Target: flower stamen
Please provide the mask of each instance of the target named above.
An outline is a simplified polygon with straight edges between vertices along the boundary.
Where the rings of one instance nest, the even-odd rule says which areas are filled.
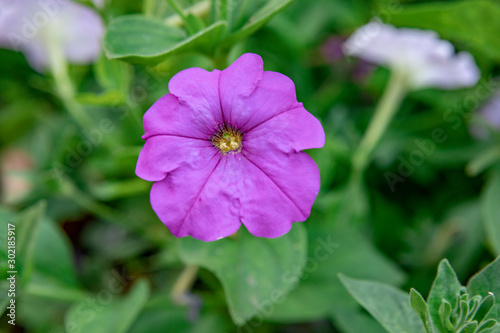
[[[212,142],[216,148],[223,153],[226,153],[231,151],[235,152],[239,152],[241,150],[242,142],[242,134],[239,130],[227,125],[223,125],[225,126],[220,127],[216,134],[212,138]]]

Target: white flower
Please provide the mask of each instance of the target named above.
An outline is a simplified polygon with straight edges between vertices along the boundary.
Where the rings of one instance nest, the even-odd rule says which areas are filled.
[[[104,31],[104,26],[100,17],[93,11],[87,7],[68,0],[0,0],[0,47],[7,48],[23,52],[31,66],[40,72],[50,65],[50,58],[56,52],[72,63],[92,63],[101,53],[101,42]]]
[[[356,56],[370,62],[388,67],[392,70],[404,71],[408,77],[409,83],[413,89],[434,87],[446,89],[451,89],[472,86],[476,84],[480,77],[480,72],[472,56],[466,52],[455,53],[453,45],[448,41],[440,39],[434,31],[406,28],[395,28],[394,26],[372,21],[355,31],[351,37],[344,43],[344,52],[348,55]]]

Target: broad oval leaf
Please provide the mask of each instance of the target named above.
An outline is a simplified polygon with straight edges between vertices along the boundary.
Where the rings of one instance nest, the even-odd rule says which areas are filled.
[[[193,51],[206,51],[212,49],[217,41],[219,40],[226,29],[226,22],[222,21],[217,22],[189,37],[183,30],[169,26],[161,21],[150,18],[143,15],[125,15],[114,19],[109,25],[104,38],[104,47],[107,57],[111,59],[118,59],[134,63],[155,64],[164,60],[169,56],[175,53]]]
[[[213,272],[220,280],[224,288],[232,319],[238,325],[242,325],[251,318],[260,313],[264,315],[295,286],[304,266],[307,250],[307,238],[305,228],[300,223],[295,223],[290,233],[275,239],[259,238],[251,235],[243,226],[236,235],[236,239],[228,238],[213,242],[204,242],[189,237],[180,239],[180,256],[186,263],[201,266]]]

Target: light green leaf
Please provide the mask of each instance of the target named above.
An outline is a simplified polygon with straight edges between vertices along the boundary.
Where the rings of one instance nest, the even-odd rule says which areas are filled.
[[[498,38],[498,31],[500,31],[500,21],[496,19],[500,16],[500,6],[497,1],[479,0],[467,0],[463,1],[439,2],[404,6],[401,11],[395,13],[391,13],[391,23],[398,26],[411,27],[436,30],[442,38],[467,44],[473,49],[496,60],[500,60],[500,41]],[[488,24],[478,24],[478,22],[488,22]]]
[[[437,275],[430,291],[428,301],[428,306],[433,325],[439,331],[445,332],[445,328],[443,326],[439,312],[439,309],[442,304],[443,299],[451,304],[455,304],[457,296],[462,286],[457,277],[453,269],[450,265],[448,261],[445,259],[440,262]]]
[[[420,319],[410,306],[408,294],[392,286],[377,282],[355,279],[341,275],[340,279],[352,296],[386,329],[391,333],[425,333],[426,331]]]
[[[104,38],[104,48],[109,59],[119,59],[135,63],[154,64],[163,61],[169,56],[179,52],[206,51],[212,50],[216,42],[220,39],[226,28],[226,23],[222,21],[217,22],[187,38],[186,34],[183,30],[169,26],[160,21],[141,15],[126,15],[114,19],[109,25]]]
[[[432,333],[433,329],[427,304],[422,296],[419,292],[412,288],[410,291],[410,303],[412,307],[417,313],[421,319],[425,327],[427,333]]]
[[[222,47],[229,47],[242,40],[246,38],[255,32],[268,22],[272,17],[280,12],[286,8],[293,0],[271,0],[263,7],[257,12],[252,16],[249,19],[245,25],[222,41]]]
[[[109,90],[101,94],[91,93],[81,93],[75,96],[77,102],[81,104],[93,105],[104,106],[117,106],[123,104],[125,101],[125,96],[123,93],[116,90]]]
[[[111,289],[102,289],[92,301],[88,300],[82,303],[78,303],[68,310],[65,319],[65,326],[67,331],[71,332],[78,328],[81,332],[104,333],[123,333],[127,332],[148,300],[150,292],[149,283],[145,280],[139,280],[134,283],[132,288],[126,296],[121,297],[113,293]]]
[[[482,202],[482,209],[483,221],[487,236],[491,244],[493,251],[496,255],[500,255],[500,184],[500,171],[496,171],[487,184],[481,200]]]
[[[307,250],[307,236],[303,225],[296,223],[288,234],[275,239],[260,238],[253,236],[243,227],[239,230],[236,239],[228,238],[208,243],[191,238],[184,238],[180,240],[180,256],[186,263],[201,266],[213,272],[220,280],[224,288],[232,319],[238,325],[242,325],[256,314],[265,314],[269,307],[274,307],[276,300],[283,298],[296,284],[304,266]]]

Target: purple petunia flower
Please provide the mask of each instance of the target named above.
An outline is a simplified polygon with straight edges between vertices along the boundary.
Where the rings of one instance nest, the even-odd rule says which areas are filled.
[[[323,147],[326,136],[319,121],[303,108],[302,103],[297,102],[294,83],[287,77],[277,72],[263,71],[263,62],[259,55],[246,53],[225,70],[208,72],[200,68],[189,68],[175,75],[168,84],[170,93],[159,99],[144,115],[145,143],[138,160],[136,174],[143,179],[155,182],[151,190],[151,202],[153,210],[176,237],[190,236],[205,241],[213,241],[233,234],[240,228],[241,222],[255,236],[272,238],[281,236],[290,230],[292,222],[305,221],[309,215],[320,186],[320,176],[318,168],[312,158],[300,150]]]
[[[101,42],[104,32],[104,25],[100,16],[88,7],[69,0],[0,0],[0,47],[23,52],[31,66],[38,71],[44,71],[50,64],[51,58],[60,56],[72,63],[86,64],[92,62],[99,57],[101,50]]]

